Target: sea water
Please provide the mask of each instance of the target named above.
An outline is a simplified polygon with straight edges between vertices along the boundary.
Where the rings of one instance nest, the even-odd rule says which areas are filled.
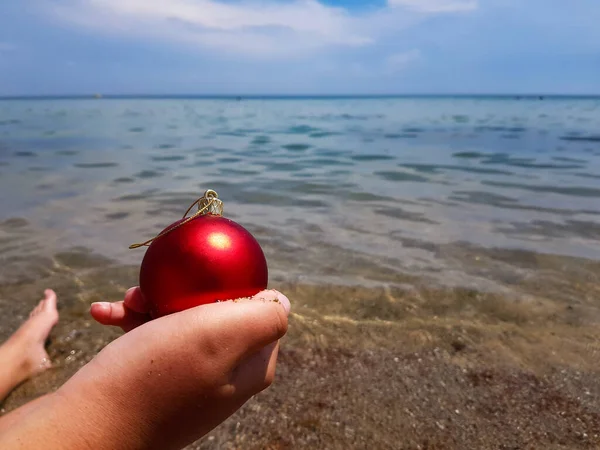
[[[310,268],[345,276],[341,261],[361,256],[399,269],[441,269],[436,246],[457,243],[600,259],[600,98],[478,97],[284,98],[179,98],[31,99],[0,99],[0,221],[20,217],[36,228],[37,245],[55,249],[82,246],[128,263],[140,261],[143,250],[128,250],[129,244],[146,240],[183,215],[188,206],[208,189],[215,189],[225,204],[225,214],[250,229],[264,246],[271,248],[274,270],[299,278]]]

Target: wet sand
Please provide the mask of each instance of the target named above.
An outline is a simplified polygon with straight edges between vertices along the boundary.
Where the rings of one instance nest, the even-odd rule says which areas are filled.
[[[388,449],[534,449],[599,448],[600,437],[600,262],[576,258],[454,244],[428,248],[438,258],[459,269],[464,276],[446,277],[445,285],[428,274],[405,273],[354,255],[332,269],[356,274],[356,284],[273,278],[270,287],[282,290],[291,298],[293,311],[288,335],[284,338],[276,382],[228,421],[189,449]],[[83,248],[46,254],[26,239],[29,224],[18,218],[1,223],[0,248],[0,340],[4,340],[27,316],[46,287],[52,287],[59,295],[60,324],[53,330],[48,347],[55,368],[20,386],[2,405],[3,413],[58,387],[118,335],[120,331],[93,323],[87,312],[92,301],[121,299],[126,289],[137,283],[138,266],[114,261]],[[481,281],[476,288],[466,287],[468,279]],[[267,246],[268,256],[283,253]],[[415,247],[427,245],[413,241]]]

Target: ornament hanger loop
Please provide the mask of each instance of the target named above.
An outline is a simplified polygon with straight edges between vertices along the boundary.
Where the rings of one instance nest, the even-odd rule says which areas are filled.
[[[223,202],[219,199],[216,191],[208,189],[202,197],[195,201],[187,210],[183,217],[181,222],[174,226],[165,230],[153,238],[141,243],[129,245],[129,249],[135,249],[143,246],[147,246],[155,240],[176,229],[184,225],[199,216],[208,214],[218,216],[223,216]],[[190,217],[187,217],[192,208],[198,204],[198,211]]]

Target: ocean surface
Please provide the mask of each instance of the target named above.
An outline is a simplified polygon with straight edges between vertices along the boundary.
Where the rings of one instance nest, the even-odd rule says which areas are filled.
[[[16,246],[5,243],[0,247],[0,256],[51,252],[82,246],[127,263],[140,263],[144,249],[128,250],[130,244],[148,239],[183,215],[188,206],[209,189],[215,189],[225,204],[225,214],[251,230],[265,248],[273,277],[301,280],[324,279],[352,282],[361,281],[361,275],[351,267],[354,261],[369,261],[386,270],[428,272],[461,280],[461,269],[440,255],[440,247],[455,245],[531,250],[535,252],[600,259],[600,98],[463,98],[410,97],[404,98],[339,98],[247,99],[157,98],[0,100],[0,221],[25,220],[29,228],[27,241]]]

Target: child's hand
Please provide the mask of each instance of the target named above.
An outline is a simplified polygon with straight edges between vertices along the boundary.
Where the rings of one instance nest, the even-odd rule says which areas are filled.
[[[179,449],[203,436],[230,416],[252,397],[269,386],[274,380],[280,339],[287,331],[290,302],[284,295],[276,291],[265,291],[250,299],[217,303],[200,306],[150,321],[137,288],[129,291],[123,302],[93,305],[93,316],[102,323],[119,326],[131,331],[113,341],[57,391],[47,396],[20,418],[0,440],[1,448],[39,448],[67,450],[85,448],[102,450],[118,448]]]
[[[90,366],[90,374],[94,373],[95,383],[103,384],[109,393],[108,397],[102,396],[102,402],[107,405],[116,400],[118,415],[125,415],[130,428],[150,439],[155,448],[179,448],[195,440],[219,424],[254,395],[269,386],[274,380],[280,338],[286,333],[290,303],[286,296],[274,290],[264,291],[249,299],[204,305],[150,321],[139,289],[135,288],[128,291],[123,302],[96,305],[92,308],[94,316],[100,322],[132,330],[105,348]],[[74,385],[82,381],[89,393],[86,371],[82,370],[72,381]],[[100,377],[101,367],[106,368],[106,376]]]
[[[151,320],[149,312],[150,308],[143,296],[139,287],[131,287],[125,294],[123,301],[113,302],[101,302],[93,303],[90,310],[92,316],[95,320],[104,325],[117,326],[128,332]],[[290,308],[289,300],[284,295],[273,290],[268,291],[263,291],[254,296],[253,299],[257,299],[276,300],[281,301],[288,312]]]

